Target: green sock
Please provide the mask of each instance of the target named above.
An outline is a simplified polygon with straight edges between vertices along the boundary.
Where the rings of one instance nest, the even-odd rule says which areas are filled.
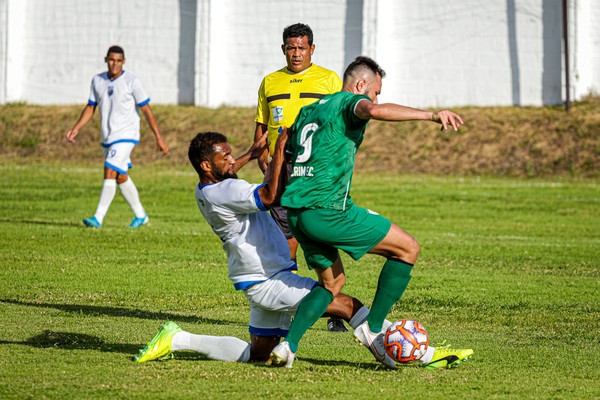
[[[301,302],[295,315],[285,340],[289,343],[291,352],[297,352],[299,341],[307,330],[324,314],[327,309],[328,305],[332,302],[334,297],[331,292],[321,286],[316,286]]]
[[[407,287],[411,277],[411,272],[413,265],[397,259],[388,259],[384,265],[379,276],[378,285],[374,300],[367,320],[371,331],[378,332],[382,329],[383,322],[393,306],[402,296]]]

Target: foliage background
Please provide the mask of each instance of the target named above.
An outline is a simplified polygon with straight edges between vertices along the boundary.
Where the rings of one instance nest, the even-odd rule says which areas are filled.
[[[561,107],[496,107],[490,108],[474,107],[455,109],[466,122],[459,132],[440,132],[438,125],[427,122],[384,123],[372,120],[357,158],[357,171],[370,171],[374,172],[447,175],[531,177],[565,176],[570,177],[598,177],[600,173],[600,97],[589,97],[567,112]],[[67,106],[47,107],[14,104],[0,107],[0,130],[5,135],[0,149],[0,157],[9,160],[70,160],[85,163],[98,163],[101,158],[98,115],[81,130],[76,145],[69,144],[63,137],[76,121],[81,110],[81,106]],[[157,152],[152,134],[142,120],[142,140],[134,154],[134,162],[141,164],[157,163],[170,166],[187,166],[187,145],[196,132],[212,130],[227,134],[236,152],[245,151],[253,137],[255,110],[250,108],[230,108],[210,109],[187,106],[153,106],[161,129],[172,151],[165,159]]]

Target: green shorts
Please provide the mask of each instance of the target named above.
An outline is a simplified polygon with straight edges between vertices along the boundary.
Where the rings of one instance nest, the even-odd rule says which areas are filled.
[[[339,255],[338,249],[342,250],[356,260],[360,258],[380,242],[388,233],[392,224],[390,220],[370,210],[353,205],[346,210],[320,209],[288,209],[288,225],[301,246],[309,268],[329,268]]]

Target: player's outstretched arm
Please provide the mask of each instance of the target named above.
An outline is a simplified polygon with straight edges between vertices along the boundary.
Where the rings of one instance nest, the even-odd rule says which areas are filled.
[[[167,154],[169,150],[168,146],[164,140],[161,133],[156,120],[149,104],[147,104],[139,108],[141,109],[151,129],[155,136],[158,149],[162,152],[163,156]]]
[[[275,151],[265,173],[265,179],[266,185],[261,187],[258,192],[265,207],[270,208],[279,203],[280,198],[285,188],[284,184],[286,176],[286,160],[285,148],[288,138],[288,128],[280,128],[280,132],[275,147]]]
[[[433,121],[442,125],[442,130],[446,130],[450,127],[456,131],[463,123],[462,118],[457,114],[449,110],[445,110],[433,112],[413,108],[392,103],[375,104],[367,100],[361,100],[357,105],[355,109],[355,113],[359,118],[367,120],[372,119],[384,121],[401,121],[416,120]]]
[[[258,161],[258,165],[262,172],[265,173],[268,165],[268,155],[269,157],[268,146],[260,155],[257,160]],[[266,133],[268,133],[268,129],[267,125],[257,122],[256,125],[254,137],[254,141],[256,142]]]
[[[443,110],[441,111],[437,111],[432,113],[431,120],[442,125],[441,130],[447,130],[451,126],[454,131],[457,131],[460,126],[464,124],[462,118],[457,114],[449,110]]]
[[[268,135],[269,134],[265,132],[262,136],[256,139],[248,151],[242,155],[236,158],[234,169],[236,173],[251,160],[259,158],[268,148],[269,144],[267,140]]]
[[[66,137],[69,142],[74,143],[75,138],[78,134],[80,129],[91,119],[93,115],[95,110],[95,106],[89,105],[84,106],[84,107],[78,120],[72,128],[66,133]]]

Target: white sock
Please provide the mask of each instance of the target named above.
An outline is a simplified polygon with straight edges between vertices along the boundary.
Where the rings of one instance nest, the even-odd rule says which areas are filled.
[[[146,216],[145,210],[144,209],[139,198],[139,194],[137,189],[134,183],[129,176],[128,179],[124,182],[119,185],[122,194],[130,206],[134,213],[137,218],[142,218]]]
[[[350,320],[349,325],[354,329],[355,329],[367,320],[370,310],[368,307],[364,306],[358,310]],[[392,323],[392,322],[386,319],[382,325],[382,332],[386,331]]]
[[[104,179],[103,185],[100,196],[99,201],[95,215],[94,216],[101,225],[105,216],[114,198],[116,191],[116,179]]]
[[[209,359],[233,362],[248,362],[250,358],[250,352],[251,344],[236,337],[197,335],[182,331],[175,334],[172,339],[172,351],[185,350],[191,350],[207,356]]]
[[[369,314],[370,310],[368,307],[364,306],[356,312],[352,317],[349,322],[349,325],[354,329],[355,329],[360,325],[366,321]]]
[[[435,347],[431,346],[429,346],[425,354],[418,361],[424,364],[427,364],[432,361],[435,350]]]
[[[386,319],[385,319],[383,323],[382,324],[382,332],[385,332],[392,324],[392,322]]]

